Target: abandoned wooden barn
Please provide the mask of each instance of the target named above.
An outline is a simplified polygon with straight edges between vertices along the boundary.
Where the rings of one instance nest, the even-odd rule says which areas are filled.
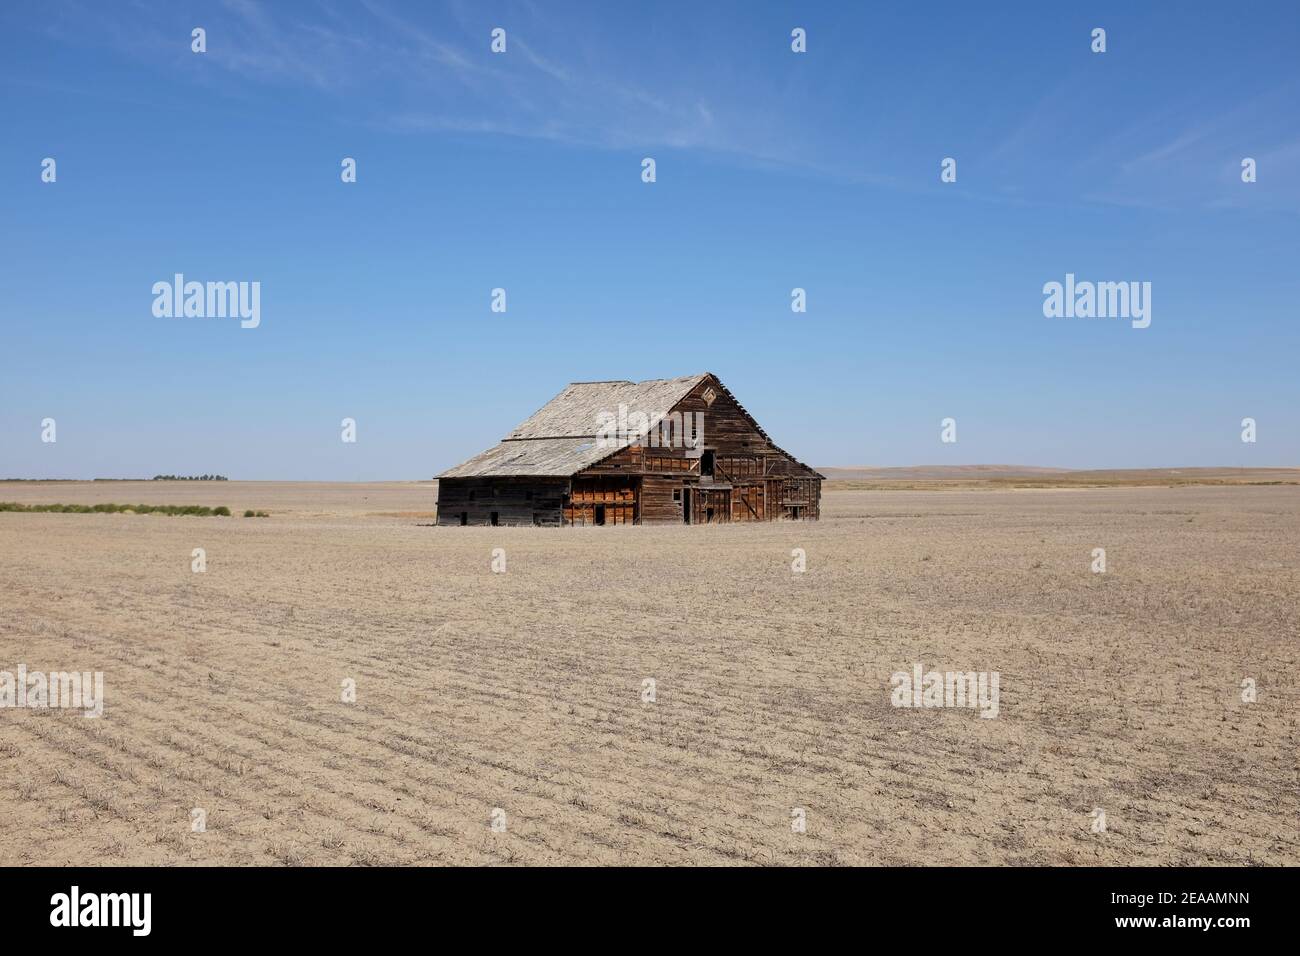
[[[724,522],[819,518],[822,475],[778,448],[715,375],[708,373],[669,380],[574,382],[492,448],[438,476],[438,525],[589,525],[663,523],[709,524]]]

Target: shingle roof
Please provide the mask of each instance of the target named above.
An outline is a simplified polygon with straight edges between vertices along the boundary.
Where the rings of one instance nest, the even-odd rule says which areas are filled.
[[[567,477],[593,465],[631,442],[632,436],[625,437],[617,446],[596,441],[602,413],[617,415],[621,404],[630,411],[645,413],[652,428],[700,383],[708,374],[690,376],[639,382],[623,381],[585,382],[572,383],[537,412],[518,426],[498,445],[442,473],[438,478],[499,477]]]
[[[707,376],[701,375],[638,382],[624,381],[582,382],[572,383],[537,412],[512,431],[506,440],[571,437],[594,437],[597,433],[600,414],[605,413],[617,415],[620,405],[647,414],[651,428]]]
[[[568,477],[592,465],[617,450],[607,446],[598,448],[594,436],[581,438],[561,438],[506,440],[478,455],[440,474],[438,478],[500,477]]]

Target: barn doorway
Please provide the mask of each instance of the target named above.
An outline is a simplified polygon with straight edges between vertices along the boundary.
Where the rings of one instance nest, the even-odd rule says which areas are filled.
[[[683,499],[683,515],[685,524],[691,524],[691,508],[692,494],[690,489],[685,489]]]
[[[594,524],[598,526],[603,526],[606,522],[606,510],[604,505],[595,505],[595,511]]]
[[[700,469],[700,473],[702,477],[713,477],[715,468],[715,452],[712,450],[704,450],[701,456]]]
[[[494,511],[490,513],[490,526],[499,526],[499,512]]]

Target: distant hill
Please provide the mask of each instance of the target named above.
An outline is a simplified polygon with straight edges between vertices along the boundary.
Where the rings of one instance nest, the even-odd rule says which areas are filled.
[[[917,480],[926,479],[941,480],[1021,477],[1068,473],[1067,469],[1034,466],[989,464],[985,465],[925,465],[898,467],[847,466],[821,467],[815,469],[829,479],[884,480]]]
[[[1300,484],[1300,468],[1173,468],[1080,470],[1018,465],[922,465],[905,467],[837,466],[816,468],[836,487],[844,489],[875,489],[982,487],[1024,488],[1201,485]]]

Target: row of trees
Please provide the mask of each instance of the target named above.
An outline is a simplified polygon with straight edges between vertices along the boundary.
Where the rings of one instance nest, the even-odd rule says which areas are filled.
[[[226,481],[229,479],[225,476],[212,474],[206,474],[199,476],[179,476],[178,475],[155,475],[152,480],[189,481]]]

